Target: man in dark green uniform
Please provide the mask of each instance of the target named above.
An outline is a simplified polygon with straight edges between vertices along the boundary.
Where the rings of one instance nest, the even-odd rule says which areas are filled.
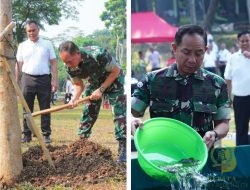
[[[119,143],[118,154],[119,152],[118,161],[125,162],[126,160],[126,99],[124,93],[124,75],[122,70],[116,61],[106,50],[96,46],[91,46],[82,48],[78,48],[72,41],[65,41],[59,47],[59,53],[60,57],[65,64],[68,72],[72,79],[74,88],[73,96],[69,104],[72,104],[72,107],[76,106],[76,103],[84,90],[84,96],[91,96],[91,101],[83,105],[82,115],[80,121],[80,126],[78,132],[79,138],[85,139],[89,137],[91,133],[91,130],[98,116],[103,96],[106,96],[113,108],[113,116],[115,127],[115,136]],[[82,79],[86,79],[85,84]]]
[[[180,27],[175,36],[175,40],[172,46],[176,59],[176,64],[171,65],[170,67],[147,73],[146,77],[142,81],[138,82],[137,87],[132,97],[132,113],[134,117],[142,117],[146,109],[149,106],[150,117],[166,117],[175,119],[183,122],[194,128],[203,138],[206,143],[208,148],[212,147],[215,141],[226,136],[229,130],[230,108],[229,98],[225,81],[219,76],[205,70],[201,67],[206,49],[207,49],[207,36],[205,31],[200,27],[196,25],[187,25]],[[132,125],[139,123],[137,118],[136,122],[132,122]]]

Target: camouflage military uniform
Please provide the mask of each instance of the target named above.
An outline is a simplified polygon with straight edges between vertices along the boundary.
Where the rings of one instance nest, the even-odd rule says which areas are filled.
[[[177,65],[173,64],[170,68],[166,68],[156,71],[148,73],[142,81],[138,83],[132,98],[132,110],[142,116],[149,105],[150,116],[151,118],[158,117],[166,117],[175,119],[183,122],[191,126],[202,136],[208,131],[213,129],[213,120],[230,119],[230,106],[229,99],[225,82],[222,78],[207,71],[201,68],[195,73],[185,78],[180,75],[177,70]]]
[[[95,46],[91,46],[80,49],[83,61],[79,65],[77,68],[73,68],[67,67],[67,71],[72,78],[77,77],[77,78],[86,79],[85,87],[84,96],[88,96],[92,94],[92,92],[99,88],[108,76],[110,72],[117,63],[105,50],[99,47]],[[126,134],[126,99],[124,93],[124,75],[122,69],[118,77],[111,86],[106,89],[103,95],[107,97],[109,101],[112,106],[113,116],[115,127],[115,131],[116,139],[121,139],[125,138]],[[102,100],[98,100],[96,101],[92,101],[89,105],[85,104],[83,105],[82,114],[80,121],[80,127],[79,125],[78,135],[89,137],[91,133],[91,130],[98,116]]]

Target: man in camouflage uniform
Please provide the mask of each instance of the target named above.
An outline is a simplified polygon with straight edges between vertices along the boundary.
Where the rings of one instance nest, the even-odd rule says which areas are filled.
[[[72,41],[65,41],[59,47],[59,53],[60,57],[65,64],[68,72],[72,79],[74,87],[73,97],[69,103],[74,108],[84,89],[84,96],[91,96],[91,101],[83,105],[82,114],[80,121],[80,126],[78,132],[79,138],[85,139],[89,137],[91,133],[91,130],[98,117],[103,96],[106,96],[112,106],[115,128],[115,134],[116,138],[119,142],[119,154],[118,161],[126,162],[126,99],[124,93],[124,75],[122,70],[112,56],[105,50],[96,46],[91,46],[80,49]],[[85,84],[81,79],[86,79]]]
[[[200,27],[196,25],[186,25],[179,28],[179,29],[175,36],[175,41],[172,45],[176,59],[176,63],[167,68],[162,69],[148,73],[144,79],[138,83],[132,98],[132,114],[136,117],[142,117],[147,107],[149,106],[150,116],[151,118],[158,117],[166,117],[175,119],[183,122],[189,125],[197,131],[203,138],[206,143],[208,148],[212,147],[215,141],[226,136],[229,130],[230,108],[230,104],[225,81],[220,77],[202,68],[201,67],[206,49],[207,49],[207,37],[205,31]],[[131,123],[135,125],[139,123],[137,118],[136,122]]]

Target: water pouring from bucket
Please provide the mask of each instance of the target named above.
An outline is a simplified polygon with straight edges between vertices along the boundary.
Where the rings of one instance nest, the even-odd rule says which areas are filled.
[[[154,118],[148,120],[144,122],[143,130],[137,129],[134,138],[136,148],[138,152],[138,161],[140,165],[144,172],[153,178],[162,182],[167,183],[177,181],[177,173],[184,170],[189,172],[199,172],[203,168],[206,163],[208,155],[208,151],[206,146],[201,136],[192,128],[184,123],[173,119],[167,118]],[[191,168],[191,171],[188,170]]]

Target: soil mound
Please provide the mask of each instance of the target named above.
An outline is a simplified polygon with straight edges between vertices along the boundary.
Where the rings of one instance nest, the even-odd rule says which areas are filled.
[[[56,170],[49,166],[45,156],[43,154],[41,147],[37,146],[29,148],[29,150],[23,154],[23,163],[24,167],[20,176],[18,179],[18,183],[26,182],[30,182],[33,186],[38,187],[46,188],[47,187],[52,187],[59,184],[65,187],[80,187],[84,184],[89,183],[98,183],[109,180],[111,177],[112,180],[125,181],[126,175],[126,168],[125,164],[121,164],[116,162],[112,157],[112,152],[108,149],[105,148],[100,145],[90,141],[84,140],[79,140],[67,146],[60,146],[55,147],[51,146],[48,147],[56,168]]]

